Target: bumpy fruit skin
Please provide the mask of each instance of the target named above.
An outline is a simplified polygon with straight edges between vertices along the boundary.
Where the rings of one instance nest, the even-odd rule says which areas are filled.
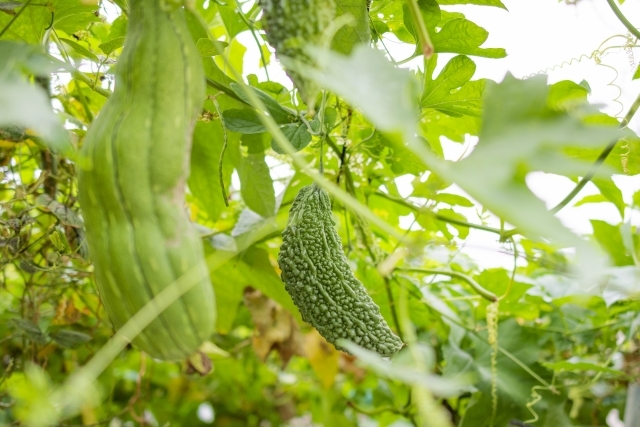
[[[346,339],[383,356],[392,356],[402,347],[403,343],[391,330],[381,315],[379,309],[350,269],[343,251],[341,240],[335,229],[335,224],[332,218],[329,195],[314,183],[300,190],[293,203],[287,226],[283,233],[283,241],[279,255],[278,262],[282,272],[281,276],[286,289],[301,312],[303,320],[314,326],[325,339],[341,350],[336,341],[340,339]]]
[[[314,45],[319,45],[324,31],[334,19],[336,14],[336,8],[334,0],[259,0],[263,10],[263,26],[269,42],[275,49],[279,59],[284,60],[285,70],[300,92],[302,98],[309,107],[313,109],[313,103],[319,90],[318,86],[313,82],[303,78],[300,74],[286,67],[286,59],[290,58],[311,65],[315,64],[313,60],[305,51],[304,47],[309,44]]]
[[[90,253],[95,269],[95,278],[102,301],[115,327],[119,328],[155,296],[187,271],[196,272],[198,283],[153,320],[132,342],[153,357],[166,360],[182,360],[193,354],[212,332],[215,318],[214,296],[207,269],[202,262],[204,257],[201,239],[186,215],[184,204],[184,191],[188,170],[193,129],[205,96],[204,77],[200,56],[190,35],[181,9],[167,10],[161,0],[130,0],[129,28],[124,48],[117,65],[115,91],[91,126],[85,138],[79,165],[79,198],[84,216]]]

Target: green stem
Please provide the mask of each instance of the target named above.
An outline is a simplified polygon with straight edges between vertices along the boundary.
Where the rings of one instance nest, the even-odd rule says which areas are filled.
[[[407,272],[419,273],[433,275],[441,274],[460,279],[466,282],[481,296],[489,301],[494,302],[498,300],[497,296],[483,287],[477,282],[469,276],[463,273],[449,270],[432,269],[414,268],[402,268],[400,267],[395,269],[397,270]]]
[[[620,10],[616,4],[614,0],[606,0],[612,10],[616,16],[621,22],[636,38],[640,39],[640,31],[631,24]]]
[[[91,88],[95,92],[107,98],[111,96],[111,92],[96,85],[96,82],[89,77],[84,73],[78,70],[71,65],[54,57],[49,55],[49,59],[55,64],[60,66],[70,72],[74,78],[81,81]]]
[[[93,115],[89,107],[86,99],[83,94],[77,78],[73,76],[74,81],[76,90],[78,94],[77,97],[83,107],[86,117],[90,124],[93,120]],[[61,54],[69,65],[72,66],[70,59],[65,47],[62,44],[54,28],[53,31],[53,37],[56,44]],[[93,86],[93,82],[91,82],[89,87]]]
[[[464,221],[451,218],[441,214],[435,213],[433,211],[419,207],[408,201],[401,198],[390,195],[378,190],[372,194],[374,195],[382,197],[394,202],[405,206],[421,214],[425,214],[433,216],[437,220],[466,227],[485,231],[497,234],[502,236],[503,234],[502,230],[479,224],[475,224]]]
[[[25,9],[29,6],[32,1],[33,0],[27,0],[27,1],[21,9],[20,9],[0,32],[0,39],[6,33],[11,26],[20,16]]]
[[[385,288],[389,302],[389,305],[396,329],[398,333],[401,340],[404,341],[403,333],[399,320],[396,308],[396,305],[393,294],[391,290],[390,281],[387,276],[383,277],[385,284]]]
[[[419,7],[417,0],[406,0],[415,26],[416,31],[418,35],[418,41],[421,45],[423,54],[427,59],[431,57],[434,53],[434,48],[433,44],[431,40]]]
[[[233,90],[228,87],[213,80],[207,77],[206,82],[207,86],[218,90],[224,93],[235,100],[247,105],[251,105],[239,97]]]
[[[229,206],[228,199],[225,187],[223,173],[223,162],[228,143],[227,130],[221,110],[216,98],[213,96],[213,102],[221,124],[223,132],[223,144],[219,160],[219,179],[223,198],[224,202],[227,207]]]
[[[267,68],[267,62],[263,52],[262,47],[256,34],[256,30],[254,25],[249,21],[242,11],[240,6],[237,6],[236,9],[237,13],[250,30],[251,33],[258,47],[263,64],[267,80],[270,81],[270,79]]]
[[[379,414],[385,412],[391,412],[400,415],[407,415],[409,411],[406,409],[402,409],[390,406],[384,406],[371,409],[366,409],[361,407],[352,401],[347,401],[347,405],[354,409],[357,412],[362,413],[368,415],[374,415]]]

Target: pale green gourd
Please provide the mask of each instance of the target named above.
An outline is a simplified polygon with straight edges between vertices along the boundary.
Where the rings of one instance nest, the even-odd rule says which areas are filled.
[[[78,176],[79,197],[86,226],[90,254],[95,267],[95,278],[102,301],[115,327],[119,328],[157,294],[192,268],[198,270],[199,282],[163,312],[132,342],[153,357],[168,360],[186,359],[212,334],[215,318],[214,296],[207,270],[203,263],[203,249],[201,239],[185,213],[184,190],[188,172],[192,133],[205,96],[204,80],[201,59],[186,26],[183,9],[166,6],[162,0],[130,0],[129,26],[125,45],[116,67],[115,91],[92,124],[84,140]]]

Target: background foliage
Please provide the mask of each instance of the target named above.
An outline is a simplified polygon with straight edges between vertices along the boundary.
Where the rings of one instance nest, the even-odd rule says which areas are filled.
[[[250,74],[243,77],[264,105],[260,107],[237,80],[246,60],[267,64],[274,58],[261,30],[258,3],[196,1],[195,8],[217,43],[191,19],[191,29],[204,59],[209,94],[195,129],[187,204],[212,259],[228,260],[210,271],[217,298],[218,324],[208,351],[214,361],[214,373],[204,377],[185,374],[185,365],[155,361],[129,346],[112,361],[101,352],[114,332],[95,290],[76,193],[77,147],[113,88],[113,69],[127,34],[126,1],[116,0],[116,19],[105,19],[105,4],[68,0],[0,2],[0,341],[2,372],[0,383],[0,422],[7,425],[77,425],[226,426],[313,425],[549,426],[604,426],[611,409],[640,419],[625,401],[639,386],[638,234],[630,218],[640,205],[640,192],[627,204],[611,175],[640,172],[638,136],[588,104],[589,84],[563,81],[548,86],[543,76],[521,81],[509,75],[500,83],[475,78],[475,57],[500,58],[507,54],[501,47],[484,46],[489,33],[446,5],[471,4],[505,8],[499,0],[418,0],[419,17],[411,14],[411,3],[398,0],[340,0],[338,10],[355,18],[335,35],[331,52],[315,51],[319,65],[298,70],[328,89],[313,120],[289,87]],[[352,356],[337,351],[303,322],[280,280],[276,259],[289,208],[298,190],[315,178],[322,152],[325,181],[334,198],[334,217],[350,263],[387,320],[409,345],[389,362],[354,346]],[[599,156],[605,160],[592,181],[601,194],[571,198],[551,211],[528,189],[527,176],[539,171],[572,178],[589,176]],[[593,234],[577,236],[552,215],[567,204],[612,203],[623,220],[618,224],[592,219]],[[416,20],[423,20],[436,52],[418,71],[401,68],[382,53],[390,36],[416,47],[414,57],[422,55]],[[484,268],[464,252],[470,229],[482,232],[514,258],[509,268]],[[475,136],[480,142],[461,161],[444,161],[443,140],[467,144]],[[261,56],[249,57],[237,36],[250,30]],[[96,381],[67,393],[71,378],[90,378],[89,371],[98,375]],[[106,369],[82,370],[98,359]],[[639,105],[627,106],[629,120]],[[398,177],[412,178],[410,189]]]

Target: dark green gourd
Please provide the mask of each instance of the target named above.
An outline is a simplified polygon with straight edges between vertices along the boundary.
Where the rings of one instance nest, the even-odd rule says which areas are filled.
[[[270,44],[275,48],[278,58],[284,62],[285,70],[299,91],[302,98],[312,110],[314,101],[319,89],[315,83],[304,78],[298,73],[287,67],[287,59],[290,58],[313,66],[313,60],[304,49],[307,45],[319,45],[324,31],[335,18],[336,8],[334,0],[259,0],[263,10],[263,26]]]
[[[282,272],[281,276],[286,289],[299,309],[304,320],[314,326],[325,339],[340,349],[336,342],[340,339],[346,339],[386,357],[393,355],[402,347],[403,343],[391,330],[381,314],[379,309],[350,269],[343,251],[341,240],[335,229],[329,196],[323,189],[314,184],[300,190],[293,203],[287,226],[283,233],[283,241],[279,255],[278,262]]]
[[[115,327],[119,328],[154,297],[188,271],[197,270],[198,283],[167,308],[134,339],[133,343],[153,357],[168,360],[182,360],[193,354],[212,332],[215,318],[214,294],[205,264],[201,239],[185,212],[184,198],[193,130],[205,96],[204,79],[201,59],[187,28],[182,8],[171,7],[162,0],[130,0],[129,28],[124,48],[117,65],[115,91],[91,126],[84,140],[79,171],[79,197],[86,225],[90,253],[95,269],[95,278],[102,301]]]

